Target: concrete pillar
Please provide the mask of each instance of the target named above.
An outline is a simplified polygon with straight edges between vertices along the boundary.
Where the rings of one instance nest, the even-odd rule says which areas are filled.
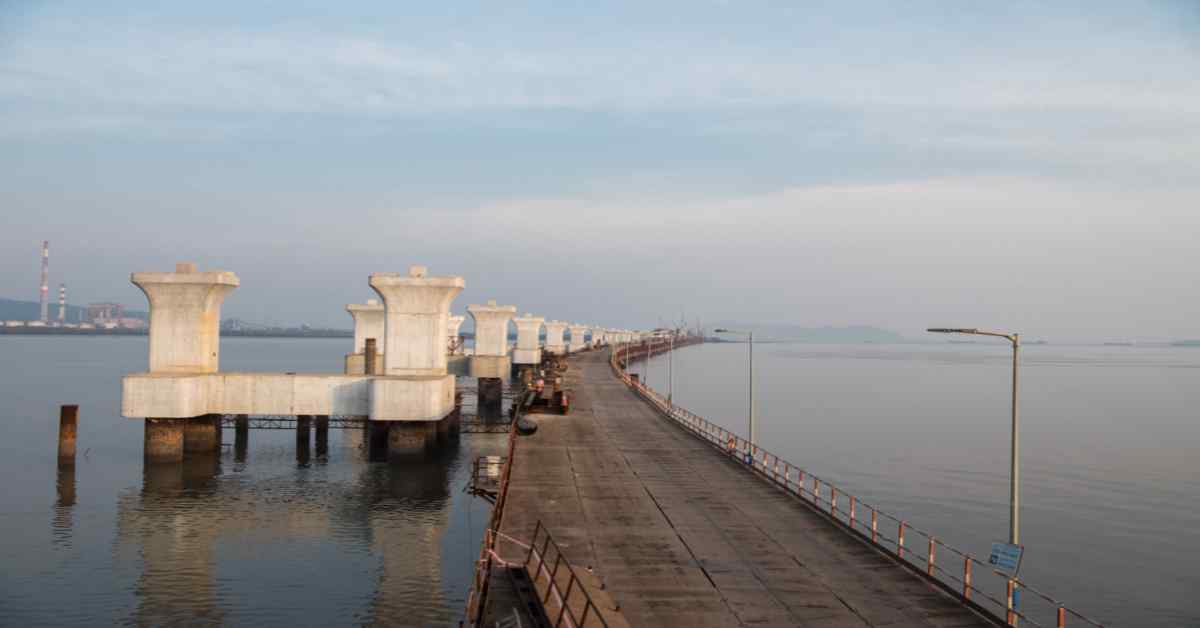
[[[61,405],[60,410],[60,421],[58,441],[58,465],[63,466],[75,465],[76,449],[77,425],[78,405]]]
[[[387,455],[389,460],[401,460],[416,456],[423,456],[426,448],[436,442],[437,434],[436,422],[428,421],[389,421],[387,444]]]
[[[475,329],[475,349],[474,354],[478,356],[503,356],[508,355],[509,346],[508,335],[508,324],[516,312],[516,307],[510,305],[506,306],[498,305],[495,300],[489,300],[486,305],[470,305],[466,308],[474,321]]]
[[[346,310],[352,317],[354,321],[354,338],[353,353],[364,353],[367,338],[383,338],[385,329],[385,306],[376,299],[368,299],[365,304],[350,304],[346,306]]]
[[[235,442],[234,446],[235,462],[245,462],[248,445],[249,422],[248,415],[244,414],[238,414],[235,420]]]
[[[329,417],[326,415],[316,415],[315,420],[316,446],[316,454],[318,458],[323,458],[328,456],[328,449]]]
[[[366,373],[365,363],[366,359],[367,341],[371,339],[383,339],[385,330],[385,306],[375,299],[370,299],[364,304],[350,304],[346,306],[346,310],[352,317],[354,321],[354,340],[353,351],[345,356],[345,373],[357,375]],[[380,354],[377,346],[376,355]]]
[[[508,325],[516,310],[515,306],[507,306],[497,305],[495,300],[489,300],[486,305],[469,305],[467,309],[474,321],[475,329],[475,343],[474,352],[469,361],[468,368],[470,376],[482,379],[507,378],[511,371],[511,360],[509,356]]]
[[[374,375],[379,373],[379,354],[377,350],[377,342],[376,338],[372,337],[365,340],[363,359],[363,373],[366,375]]]
[[[383,461],[387,459],[388,446],[390,421],[372,421],[368,420],[366,425],[367,433],[367,450],[368,460],[373,461]]]
[[[149,337],[149,371],[153,373],[209,373],[218,372],[220,308],[226,295],[240,284],[237,276],[229,271],[197,272],[194,264],[179,263],[174,273],[149,272],[131,274],[131,281],[147,295],[150,308]]]
[[[535,365],[541,363],[541,355],[539,333],[544,321],[544,317],[535,317],[527,313],[523,316],[512,319],[517,329],[517,341],[516,348],[513,354],[513,363],[517,365]]]
[[[499,378],[478,378],[478,397],[477,402],[479,418],[482,421],[500,421],[503,417],[502,400],[503,380]]]
[[[385,307],[385,322],[383,358],[384,366],[382,374],[392,376],[445,375],[447,366],[445,336],[448,325],[450,303],[466,284],[461,277],[428,277],[426,267],[413,265],[406,276],[398,273],[375,273],[370,276],[369,284],[383,299]]]
[[[179,462],[183,461],[184,445],[184,428],[188,419],[148,418],[145,421],[144,446],[144,456],[146,461],[154,463],[167,462]]]
[[[298,415],[296,419],[296,454],[297,460],[300,464],[304,464],[308,462],[311,454],[311,433],[312,415]]]
[[[585,336],[588,327],[581,325],[569,325],[569,329],[571,336],[568,348],[568,353],[574,353],[587,348]]]
[[[464,351],[460,343],[460,332],[461,326],[465,319],[463,315],[453,315],[448,317],[447,336],[447,346],[451,349],[450,353],[454,355],[461,355]]]
[[[544,349],[548,353],[555,355],[565,354],[567,352],[564,340],[564,332],[569,324],[561,321],[547,321],[544,323],[546,330],[546,336]]]
[[[184,430],[184,453],[210,453],[219,451],[221,442],[221,430],[220,415],[210,414],[186,419]]]

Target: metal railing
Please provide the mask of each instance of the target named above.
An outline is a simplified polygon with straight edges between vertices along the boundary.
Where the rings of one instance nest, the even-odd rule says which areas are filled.
[[[610,356],[610,365],[619,378],[666,417],[775,485],[793,495],[835,524],[897,560],[903,565],[967,605],[1006,625],[1015,626],[1022,621],[1034,626],[1052,626],[1066,628],[1068,616],[1088,626],[1099,627],[1103,625],[1024,581],[999,570],[970,554],[947,544],[929,532],[861,500],[820,477],[786,461],[730,431],[670,402],[660,394],[626,373],[621,366],[627,351],[631,360],[642,359],[648,352],[646,348],[635,345],[615,349]],[[1004,591],[999,596],[988,591]],[[980,576],[991,582],[978,582]]]
[[[485,532],[465,608],[465,626],[477,626],[481,624],[486,605],[486,601],[492,569],[499,561],[495,549],[508,492],[517,433],[514,422],[510,428],[507,451],[500,474],[499,487],[488,524]]]
[[[529,546],[524,565],[539,594],[548,618],[553,618],[553,627],[582,628],[591,625],[608,626],[591,597],[557,544],[539,519]],[[553,568],[547,567],[553,559]],[[560,568],[565,570],[560,576]],[[559,585],[564,578],[565,584]]]

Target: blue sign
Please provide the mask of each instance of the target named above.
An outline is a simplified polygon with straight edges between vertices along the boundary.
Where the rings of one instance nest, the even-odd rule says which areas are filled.
[[[992,546],[989,558],[988,563],[995,568],[1013,575],[1015,575],[1019,569],[1023,555],[1023,546],[999,542],[994,542]]]

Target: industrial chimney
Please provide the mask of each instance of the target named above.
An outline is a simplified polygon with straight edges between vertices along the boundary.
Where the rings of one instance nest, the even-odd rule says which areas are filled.
[[[65,323],[66,305],[66,290],[65,283],[60,283],[59,300],[58,321],[60,325]]]
[[[48,241],[43,241],[42,252],[41,278],[40,291],[40,320],[44,323],[48,321]]]

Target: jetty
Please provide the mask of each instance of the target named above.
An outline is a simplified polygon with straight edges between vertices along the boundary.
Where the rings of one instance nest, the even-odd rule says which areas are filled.
[[[571,354],[564,383],[574,396],[570,416],[538,415],[536,433],[512,436],[491,527],[485,539],[465,625],[519,625],[700,627],[761,626],[873,627],[906,626],[938,628],[1017,625],[1031,613],[1014,605],[1014,591],[1027,585],[891,515],[878,510],[673,404],[624,371],[626,362],[669,350],[666,342],[640,343]],[[1031,587],[1024,591],[1048,617],[1033,625],[1099,625]]]

